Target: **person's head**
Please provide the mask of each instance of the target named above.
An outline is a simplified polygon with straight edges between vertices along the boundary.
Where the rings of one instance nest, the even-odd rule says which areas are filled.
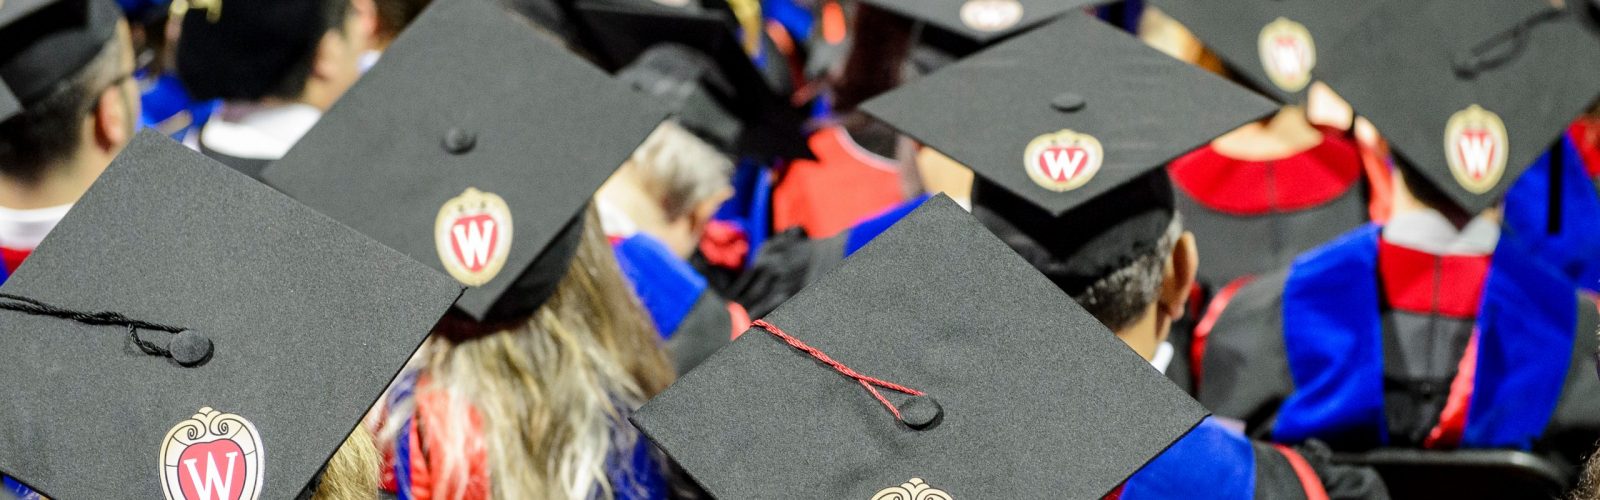
[[[1105,275],[1083,290],[1072,295],[1073,299],[1138,352],[1147,359],[1153,358],[1157,347],[1170,334],[1171,322],[1184,316],[1187,300],[1196,281],[1198,257],[1193,234],[1183,229],[1181,216],[1175,215],[1166,231],[1152,248],[1133,252],[1129,264]]]
[[[373,33],[372,42],[370,49],[381,50],[385,48],[397,38],[404,29],[408,25],[427,7],[432,0],[376,0],[376,27]]]
[[[25,104],[20,114],[0,122],[0,180],[27,186],[38,186],[42,183],[65,177],[74,180],[68,183],[76,187],[60,203],[70,202],[82,194],[133,136],[140,111],[139,92],[131,76],[135,68],[126,21],[117,21],[115,32],[82,67],[72,71],[67,77],[55,82],[38,98]]]
[[[656,129],[601,189],[598,197],[625,212],[638,228],[667,245],[676,254],[686,258],[692,254],[713,214],[733,193],[730,181],[733,163],[716,149],[673,121],[667,121]]]
[[[240,0],[195,2],[184,16],[177,51],[177,72],[194,98],[250,103],[302,103],[326,110],[360,77],[360,58],[377,24],[373,0]]]
[[[426,381],[416,399],[434,398],[450,401],[441,424],[426,428],[430,442],[442,444],[429,451],[438,487],[465,484],[472,452],[486,456],[490,489],[498,498],[612,498],[615,488],[607,474],[607,461],[619,453],[632,451],[638,438],[626,420],[627,413],[665,388],[673,379],[673,371],[658,342],[658,335],[621,275],[595,214],[589,209],[575,255],[553,295],[529,316],[489,326],[456,314],[443,320],[418,354],[419,373]],[[380,439],[391,447],[404,423],[416,410],[413,404],[391,407]],[[435,490],[433,498],[454,498],[452,492]],[[471,449],[478,437],[487,449]]]

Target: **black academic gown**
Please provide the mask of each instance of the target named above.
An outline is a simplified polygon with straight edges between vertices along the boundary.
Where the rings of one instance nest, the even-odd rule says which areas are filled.
[[[234,156],[219,152],[209,147],[201,141],[199,151],[208,157],[249,176],[260,181],[262,172],[273,160],[268,159],[246,158]]]
[[[1243,420],[1252,436],[1286,443],[1321,440],[1339,451],[1364,451],[1377,448],[1468,449],[1526,450],[1565,465],[1576,465],[1600,437],[1600,385],[1593,356],[1600,319],[1595,302],[1528,254],[1513,238],[1502,237],[1493,256],[1477,263],[1466,257],[1441,258],[1381,243],[1378,226],[1365,226],[1309,254],[1289,268],[1262,276],[1239,288],[1215,317],[1205,319],[1197,333],[1198,399],[1218,415]]]

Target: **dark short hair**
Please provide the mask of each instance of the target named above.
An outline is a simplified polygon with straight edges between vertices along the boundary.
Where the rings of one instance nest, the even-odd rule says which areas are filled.
[[[433,0],[376,0],[378,32],[388,37],[397,37]]]
[[[0,174],[18,179],[38,179],[52,166],[70,159],[75,154],[83,136],[82,123],[98,105],[98,97],[109,86],[115,83],[120,75],[122,54],[122,38],[114,35],[93,58],[79,70],[61,81],[42,99],[25,107],[22,113],[0,123]]]
[[[208,18],[209,12],[199,8],[186,13],[178,44],[177,73],[192,97],[201,100],[219,99],[245,101],[257,101],[270,98],[295,99],[302,95],[309,80],[323,36],[330,32],[343,33],[345,21],[350,12],[350,0],[253,0],[228,2],[224,11],[230,14],[215,22]]]

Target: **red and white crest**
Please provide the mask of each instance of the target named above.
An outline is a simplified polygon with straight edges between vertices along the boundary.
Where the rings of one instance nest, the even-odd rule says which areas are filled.
[[[1067,130],[1040,136],[1031,141],[1026,149],[1024,166],[1029,176],[1036,184],[1051,191],[1064,192],[1083,186],[1098,172],[1104,159],[1104,151],[1099,141],[1092,136]]]
[[[1287,92],[1297,92],[1305,88],[1311,81],[1311,72],[1316,63],[1316,51],[1313,39],[1309,31],[1300,23],[1281,17],[1262,28],[1258,41],[1259,55],[1265,72],[1274,85]]]
[[[447,201],[441,208],[436,219],[435,236],[437,252],[446,271],[460,282],[469,286],[480,286],[492,280],[502,269],[508,257],[513,235],[512,217],[507,204],[500,196],[469,187],[460,195]]]
[[[962,6],[959,13],[960,20],[968,27],[974,30],[986,32],[999,31],[1014,27],[1023,17],[1023,5],[1017,0],[968,0]]]
[[[197,414],[173,427],[161,443],[160,470],[166,500],[254,500],[259,498],[264,480],[264,450],[259,433],[249,421],[237,415],[225,414],[204,406]]]
[[[1459,184],[1473,194],[1482,194],[1494,188],[1504,175],[1508,157],[1509,145],[1506,127],[1499,116],[1477,105],[1473,105],[1453,115],[1446,124],[1444,142],[1446,157],[1449,168]]]

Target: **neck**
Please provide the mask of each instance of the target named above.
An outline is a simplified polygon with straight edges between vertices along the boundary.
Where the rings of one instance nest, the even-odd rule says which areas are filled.
[[[45,173],[35,179],[22,179],[0,174],[0,207],[18,210],[27,210],[54,207],[73,203],[86,192],[98,176],[100,169],[90,168],[89,162],[79,157],[66,163],[46,168]]]
[[[1212,145],[1216,151],[1228,157],[1250,161],[1266,161],[1282,159],[1298,154],[1321,144],[1324,139],[1322,132],[1310,124],[1303,108],[1296,106],[1285,106],[1272,116],[1264,120],[1245,125],[1218,138]]]
[[[1160,344],[1164,339],[1156,305],[1152,303],[1134,322],[1115,331],[1115,335],[1141,356],[1148,361],[1153,359]]]

